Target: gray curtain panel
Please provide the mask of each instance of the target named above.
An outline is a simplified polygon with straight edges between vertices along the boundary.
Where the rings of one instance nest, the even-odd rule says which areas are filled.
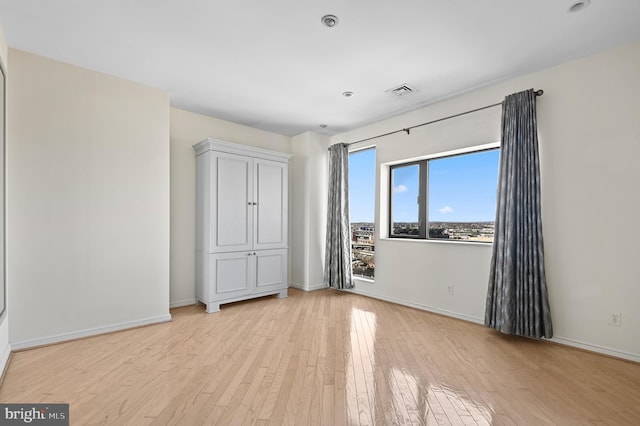
[[[334,144],[329,149],[329,177],[325,259],[324,278],[324,285],[338,289],[353,289],[350,238],[348,179],[348,148],[346,144]]]
[[[532,89],[507,96],[503,104],[501,151],[494,240],[485,315],[485,325],[505,333],[535,338],[549,338],[553,336],[545,273],[540,198],[539,164],[535,93]]]

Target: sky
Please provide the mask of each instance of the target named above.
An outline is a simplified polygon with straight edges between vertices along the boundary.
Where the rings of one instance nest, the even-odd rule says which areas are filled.
[[[467,222],[495,221],[495,206],[498,171],[499,149],[429,160],[428,189],[429,198],[428,209],[428,221]],[[375,180],[375,150],[366,150],[350,154],[349,163],[350,205],[350,222],[374,222]],[[393,222],[418,222],[418,207],[417,203],[419,167],[415,165],[393,168]]]
[[[350,222],[374,222],[375,196],[375,149],[368,149],[350,153],[349,158],[349,192]]]

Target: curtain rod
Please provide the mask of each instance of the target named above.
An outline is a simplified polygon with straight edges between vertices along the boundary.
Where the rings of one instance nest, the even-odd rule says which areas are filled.
[[[354,142],[346,143],[347,146],[354,144],[368,141],[374,139],[391,135],[397,133],[402,132],[406,132],[408,136],[412,129],[432,124],[472,113],[498,106],[503,104],[503,102],[498,102],[500,103],[496,103],[460,113],[416,125],[386,133],[360,140]],[[534,91],[535,97],[542,96],[544,92],[541,88]]]

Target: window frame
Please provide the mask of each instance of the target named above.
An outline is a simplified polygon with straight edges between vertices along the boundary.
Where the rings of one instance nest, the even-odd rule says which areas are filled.
[[[431,241],[482,244],[491,244],[494,242],[484,241],[474,241],[450,239],[429,238],[429,228],[430,221],[428,216],[429,200],[429,162],[437,160],[497,150],[501,149],[499,142],[485,145],[472,147],[466,149],[447,152],[436,154],[420,159],[394,163],[389,165],[388,198],[387,212],[388,224],[388,233],[387,238],[399,240],[405,239],[412,240],[420,240]],[[418,235],[411,235],[393,234],[393,228],[394,221],[393,212],[393,196],[394,192],[393,171],[395,169],[413,165],[419,165],[418,192]]]
[[[426,192],[422,191],[423,185],[427,184],[428,167],[422,167],[428,160],[424,159],[395,164],[389,167],[389,173],[388,216],[389,238],[414,239],[425,239],[425,235],[427,224],[426,218],[428,197]],[[393,196],[394,192],[393,171],[398,168],[413,166],[414,165],[419,165],[418,182],[418,236],[397,234],[393,234]]]

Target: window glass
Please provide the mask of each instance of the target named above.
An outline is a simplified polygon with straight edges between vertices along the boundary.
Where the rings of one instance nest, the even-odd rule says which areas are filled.
[[[391,202],[391,229],[392,235],[401,236],[418,236],[419,232],[419,206],[418,202],[419,188],[420,164],[412,164],[404,166],[394,166],[391,170],[391,181],[392,185]]]
[[[429,160],[428,165],[428,238],[491,242],[493,237],[495,214],[499,150],[484,151]]]
[[[363,150],[356,151],[349,153],[349,199],[351,234],[352,264],[353,275],[373,279],[375,270],[374,256],[375,252],[375,227],[374,223],[375,213],[375,176],[376,172],[375,147]]]

